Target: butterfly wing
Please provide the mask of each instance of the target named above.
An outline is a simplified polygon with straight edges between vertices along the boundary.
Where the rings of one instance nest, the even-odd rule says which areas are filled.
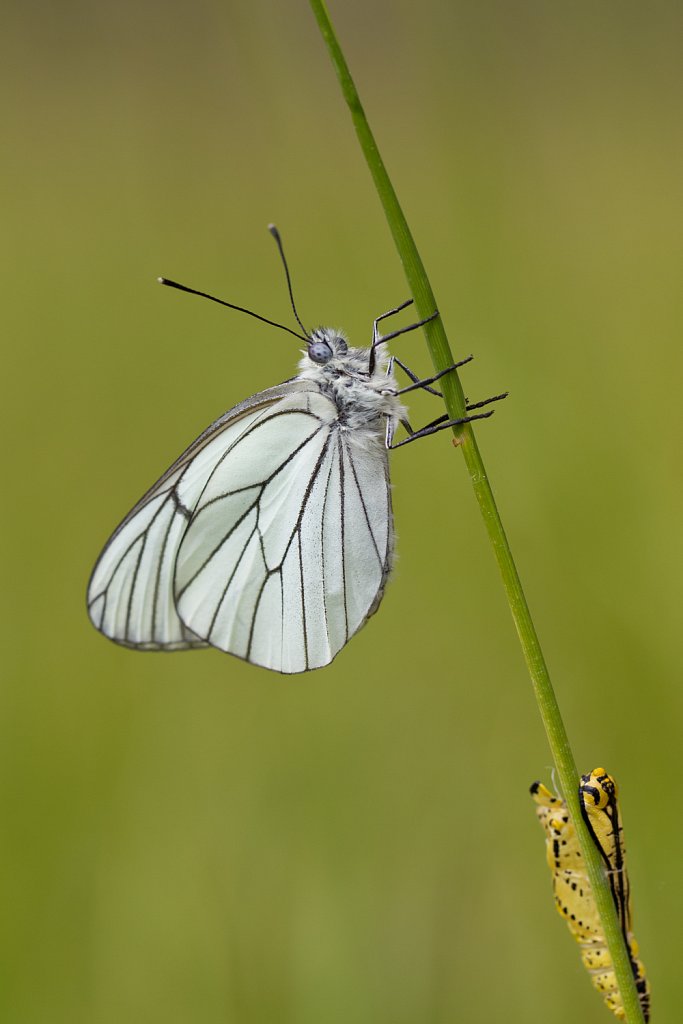
[[[393,530],[386,449],[379,443],[363,443],[340,423],[336,405],[318,390],[288,396],[250,424],[216,464],[197,503],[177,553],[175,578],[175,607],[182,622],[194,634],[214,646],[257,664],[287,674],[326,666],[379,605],[390,568],[393,545]]]
[[[173,650],[206,646],[206,642],[192,633],[178,617],[173,596],[173,577],[178,549],[197,501],[214,466],[251,424],[292,390],[292,381],[257,394],[231,409],[204,431],[140,500],[113,534],[95,566],[88,587],[87,603],[91,621],[104,635],[120,644],[145,650]]]
[[[142,498],[113,535],[93,571],[88,591],[88,608],[92,622],[103,634],[123,645],[145,650],[174,650],[211,645],[262,666],[284,673],[302,672],[327,665],[379,605],[390,569],[393,550],[393,526],[386,451],[378,439],[361,438],[340,424],[336,405],[310,381],[294,380],[261,393],[235,407],[208,428]]]

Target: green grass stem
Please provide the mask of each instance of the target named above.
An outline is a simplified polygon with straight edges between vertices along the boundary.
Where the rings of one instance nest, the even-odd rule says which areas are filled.
[[[561,787],[577,832],[623,1000],[628,1024],[645,1024],[635,985],[629,959],[600,855],[581,818],[578,799],[578,772],[538,637],[471,424],[463,424],[452,429],[465,462],[499,569],[559,778]],[[428,317],[438,306],[419,253],[380,154],[323,0],[309,0],[338,77],[358,138],[381,202],[420,318]],[[424,327],[432,362],[437,372],[455,363],[442,319],[438,317]],[[456,371],[447,375],[440,384],[449,416],[455,420],[465,415],[465,396]]]

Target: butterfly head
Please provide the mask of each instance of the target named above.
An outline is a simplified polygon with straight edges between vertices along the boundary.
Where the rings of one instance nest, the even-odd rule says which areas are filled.
[[[348,343],[342,334],[334,329],[321,327],[312,331],[308,339],[308,357],[316,364],[323,365],[337,358],[344,356],[348,351]]]

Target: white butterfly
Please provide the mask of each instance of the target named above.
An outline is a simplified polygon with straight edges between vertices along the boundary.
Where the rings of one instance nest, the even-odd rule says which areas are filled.
[[[350,348],[343,333],[326,327],[307,333],[294,311],[307,347],[296,377],[242,401],[208,427],[139,501],[111,537],[93,570],[88,589],[88,612],[95,627],[117,643],[141,650],[174,650],[212,646],[281,673],[297,673],[326,666],[378,608],[392,566],[394,539],[387,450],[452,425],[446,416],[413,433],[399,396],[417,387],[427,388],[447,370],[421,382],[405,367],[413,382],[399,390],[382,342],[422,325],[417,323],[381,338],[378,322],[406,307],[409,301],[375,320],[371,348]],[[391,442],[400,421],[410,434],[396,446]],[[166,284],[202,295],[207,294],[161,279]],[[271,225],[283,259],[280,237]]]

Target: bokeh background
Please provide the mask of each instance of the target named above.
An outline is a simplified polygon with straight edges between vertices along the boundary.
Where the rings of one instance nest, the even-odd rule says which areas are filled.
[[[542,837],[526,790],[533,779],[550,779],[550,756],[493,560],[460,456],[443,434],[391,457],[400,560],[380,612],[329,669],[284,679],[215,652],[141,656],[109,644],[88,625],[83,594],[92,564],[117,521],[195,435],[235,401],[291,375],[297,346],[282,333],[154,283],[162,273],[289,323],[285,283],[266,224],[275,220],[283,231],[303,320],[344,326],[356,340],[369,339],[373,315],[406,298],[406,285],[313,18],[304,3],[44,2],[9,4],[3,23],[3,413],[4,681],[1,742],[3,937],[0,1015],[7,1024],[446,1022],[596,1022],[609,1020],[552,905]],[[455,352],[477,354],[464,376],[469,397],[512,392],[478,434],[546,653],[580,768],[606,765],[621,783],[639,940],[653,985],[653,1020],[675,1021],[680,1000],[681,842],[681,370],[681,7],[675,3],[577,3],[347,0],[331,8],[374,129],[425,260]],[[425,374],[430,364],[420,337],[408,336],[395,349]],[[418,423],[436,414],[427,397],[410,403]]]

